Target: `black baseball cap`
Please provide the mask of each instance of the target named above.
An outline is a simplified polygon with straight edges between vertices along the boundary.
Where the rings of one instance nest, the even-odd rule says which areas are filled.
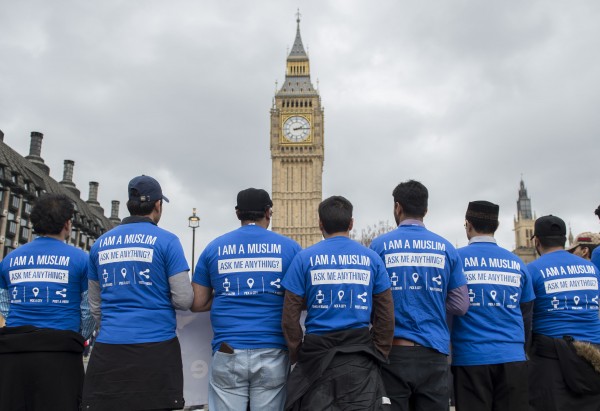
[[[265,190],[261,189],[252,188],[248,188],[239,192],[237,196],[237,204],[235,209],[241,211],[254,211],[263,212],[274,205],[269,195]]]
[[[564,221],[558,217],[552,215],[548,215],[538,218],[535,222],[534,229],[534,233],[532,237],[557,237],[566,236],[566,226]]]
[[[161,199],[167,202],[169,202],[168,198],[163,195],[161,187],[157,180],[149,176],[142,175],[134,178],[130,181],[128,186],[129,200],[139,201],[140,202],[154,202]]]

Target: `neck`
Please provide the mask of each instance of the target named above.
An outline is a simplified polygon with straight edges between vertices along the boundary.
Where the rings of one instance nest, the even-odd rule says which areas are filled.
[[[349,231],[340,231],[342,232],[337,232],[329,234],[330,233],[323,232],[323,237],[326,239],[339,236],[342,237],[349,237]]]
[[[564,247],[556,246],[558,247],[554,247],[544,248],[540,247],[540,255],[544,255],[552,252],[565,250],[564,249]]]
[[[269,225],[269,221],[265,218],[258,220],[255,221],[251,220],[242,220],[241,222],[241,226],[254,225],[267,229]]]
[[[66,237],[64,233],[62,231],[61,233],[55,234],[45,234],[41,236],[44,237],[55,239],[61,241],[65,241],[66,239]]]

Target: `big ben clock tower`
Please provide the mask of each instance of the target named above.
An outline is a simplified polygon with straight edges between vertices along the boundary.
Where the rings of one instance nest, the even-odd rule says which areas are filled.
[[[273,230],[296,240],[303,248],[314,244],[322,239],[318,221],[318,206],[322,199],[322,176],[324,156],[324,114],[319,94],[312,84],[310,78],[309,58],[305,51],[300,34],[300,16],[298,12],[297,19],[297,31],[293,46],[287,58],[285,80],[281,88],[276,92],[271,112],[271,123],[270,142],[272,162],[272,191],[274,213],[272,219]]]

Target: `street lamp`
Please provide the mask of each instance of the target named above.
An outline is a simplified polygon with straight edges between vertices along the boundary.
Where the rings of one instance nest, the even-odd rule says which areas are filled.
[[[193,213],[188,219],[188,226],[193,229],[192,230],[193,233],[192,238],[192,273],[193,273],[195,261],[195,231],[199,226],[200,219],[201,218],[196,215],[196,208],[193,208]]]

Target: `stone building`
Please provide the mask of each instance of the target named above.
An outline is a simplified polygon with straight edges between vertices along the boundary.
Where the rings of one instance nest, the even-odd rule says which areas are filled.
[[[90,182],[88,200],[81,199],[81,193],[73,181],[74,161],[65,159],[62,181],[58,182],[50,176],[50,170],[41,155],[43,133],[31,132],[30,153],[24,158],[4,142],[4,135],[0,130],[0,260],[21,244],[29,242],[35,237],[30,220],[30,215],[33,202],[41,193],[62,193],[72,199],[75,205],[75,214],[73,218],[73,229],[68,243],[87,251],[100,235],[121,222],[118,216],[119,201],[113,201],[110,218],[105,217],[103,209],[97,199],[99,186],[99,182]]]
[[[527,264],[535,260],[537,256],[533,241],[531,238],[534,232],[534,225],[536,218],[535,214],[532,213],[531,201],[527,193],[523,180],[521,178],[520,187],[518,194],[517,207],[517,214],[514,219],[515,245],[513,252],[523,260]]]
[[[324,111],[321,105],[320,95],[311,82],[309,59],[303,45],[300,33],[300,17],[298,13],[296,37],[292,48],[287,58],[285,81],[275,95],[271,109],[270,144],[272,163],[272,193],[274,214],[272,220],[272,229],[295,240],[304,248],[322,240],[318,222],[318,206],[322,199],[322,176],[324,157]]]

